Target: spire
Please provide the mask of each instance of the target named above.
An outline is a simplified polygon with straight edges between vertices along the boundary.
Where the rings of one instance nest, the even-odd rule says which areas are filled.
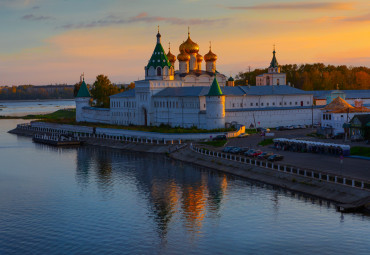
[[[188,25],[188,38],[190,38],[190,27]]]
[[[206,96],[221,96],[223,95],[220,87],[216,78],[216,75],[215,77],[208,93]]]
[[[76,96],[78,98],[86,98],[91,97],[91,95],[84,80],[84,77],[83,80],[79,90]]]
[[[161,43],[161,35],[159,31],[159,24],[158,26],[158,32],[156,36],[157,38],[157,44],[160,43]]]
[[[275,53],[276,53],[275,48],[275,43],[273,46],[273,57],[271,62],[269,68],[275,68],[279,66],[279,65],[276,58]]]

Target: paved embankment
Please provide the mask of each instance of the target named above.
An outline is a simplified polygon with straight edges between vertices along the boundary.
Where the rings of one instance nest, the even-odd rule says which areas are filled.
[[[363,206],[370,202],[370,191],[362,189],[344,186],[339,184],[322,182],[322,181],[301,176],[297,176],[282,172],[278,172],[273,170],[252,165],[244,164],[240,162],[227,160],[222,158],[217,158],[197,153],[188,147],[170,154],[172,158],[206,167],[254,180],[281,187],[294,191],[310,195],[335,202],[338,204],[346,204],[348,209],[352,205],[358,208]],[[362,200],[362,204],[358,202]]]
[[[81,140],[86,144],[96,146],[101,146],[119,149],[123,149],[133,151],[139,152],[160,153],[164,153],[176,150],[176,148],[179,148],[183,145],[173,145],[169,144],[165,145],[150,144],[130,142],[119,141],[114,139],[102,138],[82,137]],[[9,133],[31,137],[37,133],[43,134],[46,132],[41,132],[29,130],[20,129],[16,128],[17,129],[10,130]]]

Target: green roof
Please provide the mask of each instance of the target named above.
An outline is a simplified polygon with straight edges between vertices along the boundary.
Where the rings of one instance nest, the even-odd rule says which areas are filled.
[[[76,97],[91,97],[91,95],[84,80],[83,81],[78,92]]]
[[[269,67],[272,68],[277,68],[278,66],[278,64],[275,54],[276,53],[274,49],[273,53],[273,57]]]
[[[221,96],[223,95],[220,87],[216,78],[217,77],[215,77],[208,93],[206,96]]]
[[[228,80],[229,81],[234,81],[233,77],[231,75]]]
[[[170,68],[171,66],[171,65],[163,48],[161,44],[162,43],[157,43],[153,53],[148,63],[147,68],[148,69],[152,66],[156,69],[159,65],[162,69],[163,68],[166,66]]]

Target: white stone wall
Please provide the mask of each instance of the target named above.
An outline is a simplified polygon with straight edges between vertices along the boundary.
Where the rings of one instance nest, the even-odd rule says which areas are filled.
[[[313,116],[313,123],[320,122],[321,116],[321,111],[318,109],[301,109],[296,109],[266,110],[244,111],[226,111],[226,122],[228,123],[235,122],[239,124],[244,125],[248,128],[252,125],[258,127],[273,128],[278,126],[299,125],[303,124],[306,125],[312,125],[312,114]]]
[[[83,107],[82,109],[81,116],[83,116],[83,118],[81,118],[81,122],[104,123],[109,124],[111,123],[111,119],[110,112],[109,108],[101,108],[87,107]]]

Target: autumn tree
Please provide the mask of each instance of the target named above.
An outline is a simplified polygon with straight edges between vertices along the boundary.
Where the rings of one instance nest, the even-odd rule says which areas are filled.
[[[106,76],[102,74],[96,77],[96,80],[92,86],[91,92],[92,96],[96,103],[97,108],[98,107],[109,108],[110,104],[110,100],[109,96],[119,93],[121,91],[118,87],[113,85],[107,76]]]

